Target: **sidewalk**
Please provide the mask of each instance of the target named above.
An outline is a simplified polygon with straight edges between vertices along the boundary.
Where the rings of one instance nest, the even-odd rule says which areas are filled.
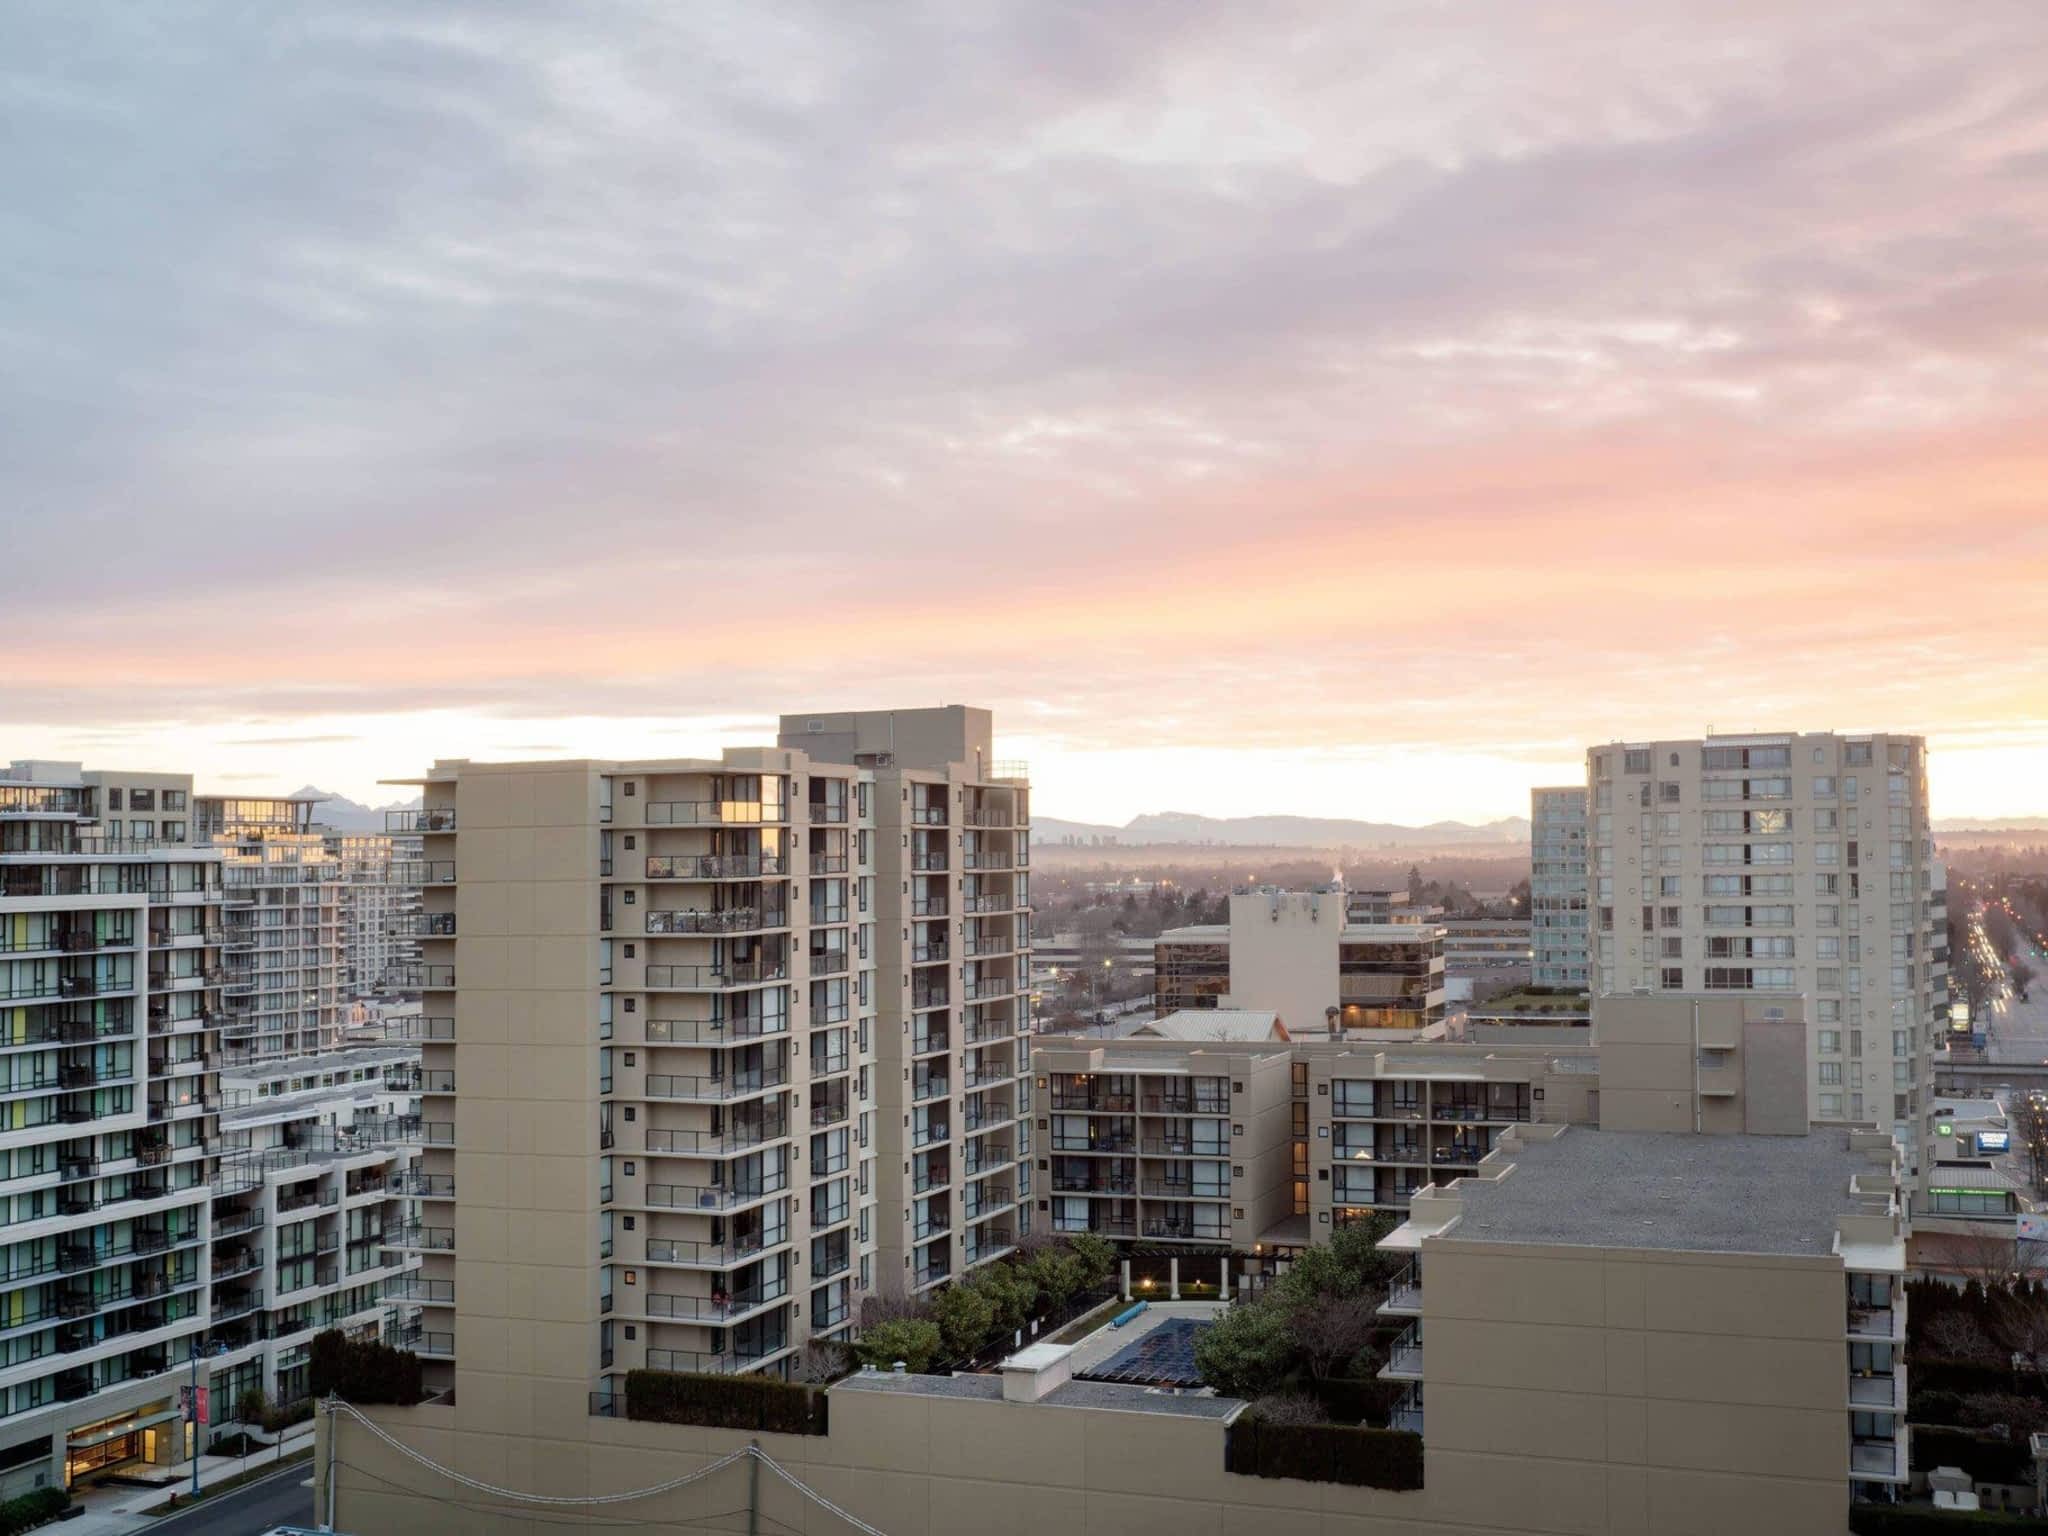
[[[183,1508],[192,1485],[190,1463],[178,1467],[181,1476],[159,1488],[138,1488],[109,1485],[94,1486],[76,1494],[74,1500],[85,1508],[85,1515],[46,1528],[64,1536],[121,1536],[150,1527],[155,1521],[141,1512],[166,1502],[175,1491]],[[311,1447],[314,1442],[314,1422],[309,1420],[287,1429],[279,1444],[255,1453],[248,1458],[205,1455],[200,1458],[200,1481],[203,1489],[239,1475],[246,1469],[253,1475],[273,1470],[279,1458]],[[311,1466],[301,1463],[303,1476],[312,1476]]]

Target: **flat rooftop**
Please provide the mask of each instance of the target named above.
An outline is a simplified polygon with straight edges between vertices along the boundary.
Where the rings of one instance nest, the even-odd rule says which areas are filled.
[[[1839,1217],[1853,1210],[1850,1179],[1874,1169],[1869,1157],[1852,1151],[1846,1129],[1817,1129],[1804,1137],[1603,1131],[1575,1126],[1553,1140],[1532,1143],[1506,1155],[1517,1167],[1498,1182],[1467,1178],[1457,1186],[1464,1215],[1440,1240],[1708,1252],[1824,1256],[1833,1253]]]
[[[1073,1408],[1162,1414],[1218,1420],[1227,1419],[1244,1405],[1241,1399],[1116,1383],[1070,1380],[1024,1408]],[[833,1384],[832,1393],[869,1391],[943,1398],[1003,1401],[1003,1384],[1001,1376],[968,1374],[945,1376],[861,1372]]]

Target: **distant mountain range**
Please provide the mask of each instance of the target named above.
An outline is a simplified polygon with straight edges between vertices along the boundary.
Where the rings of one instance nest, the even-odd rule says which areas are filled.
[[[1058,844],[1071,839],[1085,844],[1113,840],[1123,847],[1174,844],[1326,848],[1337,847],[1435,847],[1453,844],[1510,846],[1529,843],[1530,823],[1526,818],[1512,817],[1477,825],[1453,821],[1414,826],[1356,820],[1273,815],[1220,819],[1191,813],[1154,813],[1137,816],[1122,826],[1073,822],[1035,815],[1031,826],[1034,844]]]
[[[2048,818],[2038,817],[1976,818],[1966,817],[1934,818],[1933,829],[1938,832],[1980,831],[1985,832],[2018,832],[2029,831],[2048,832]]]
[[[385,810],[416,808],[421,802],[418,796],[391,802],[387,805],[372,807],[310,785],[296,792],[296,797],[317,797],[321,803],[314,808],[313,819],[318,823],[343,832],[381,832],[385,830]]]

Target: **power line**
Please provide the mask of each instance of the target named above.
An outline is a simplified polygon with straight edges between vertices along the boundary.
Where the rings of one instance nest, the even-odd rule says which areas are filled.
[[[337,1433],[337,1416],[345,1415],[366,1427],[376,1438],[410,1460],[462,1486],[501,1501],[555,1508],[586,1508],[634,1502],[685,1488],[741,1461],[751,1459],[768,1468],[789,1487],[867,1536],[887,1536],[883,1531],[847,1511],[795,1476],[752,1442],[691,1473],[665,1483],[623,1493],[577,1496],[535,1494],[488,1484],[443,1465],[401,1441],[347,1403],[331,1399],[325,1404],[330,1414],[329,1436]],[[769,1523],[791,1528],[770,1518]]]

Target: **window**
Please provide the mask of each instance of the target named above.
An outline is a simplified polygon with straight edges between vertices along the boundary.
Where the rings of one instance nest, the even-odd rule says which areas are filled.
[[[1841,1031],[1834,1029],[1824,1029],[1816,1032],[1816,1048],[1819,1053],[1825,1055],[1839,1055],[1841,1051]]]
[[[1681,790],[1680,783],[1673,781],[1660,781],[1658,789],[1658,796],[1661,803],[1676,803],[1680,800]]]
[[[1666,898],[1675,898],[1680,896],[1682,891],[1682,876],[1661,876],[1659,882],[1659,895]]]
[[[1651,771],[1651,752],[1647,749],[1625,749],[1623,772],[1627,774],[1645,774]]]
[[[188,809],[186,792],[181,790],[164,790],[162,798],[162,810],[166,812],[184,812]]]
[[[625,797],[634,797],[636,794],[636,783],[633,781],[626,781],[623,786],[623,793]]]
[[[1839,812],[1833,808],[1821,808],[1814,812],[1814,831],[1819,832],[1834,832],[1838,830]]]
[[[110,787],[107,791],[107,810],[112,811],[120,811],[124,809],[123,800],[123,791],[117,787]]]
[[[1836,796],[1837,789],[1835,777],[1830,776],[1814,777],[1812,784],[1813,797],[1817,799],[1830,799]]]
[[[1661,939],[1661,953],[1663,959],[1680,959],[1683,955],[1683,938],[1679,936],[1666,936]]]
[[[1840,1115],[1842,1096],[1838,1093],[1824,1093],[1818,1094],[1819,1112],[1823,1117]]]
[[[140,788],[129,791],[129,810],[134,811],[155,811],[155,791]]]
[[[1872,762],[1872,744],[1868,742],[1852,742],[1844,744],[1843,759],[1846,766],[1869,766]]]
[[[1818,1064],[1819,1083],[1824,1086],[1840,1087],[1842,1080],[1842,1064],[1834,1061],[1823,1061]]]
[[[1683,967],[1666,967],[1661,969],[1661,986],[1663,990],[1683,991],[1684,981]]]

